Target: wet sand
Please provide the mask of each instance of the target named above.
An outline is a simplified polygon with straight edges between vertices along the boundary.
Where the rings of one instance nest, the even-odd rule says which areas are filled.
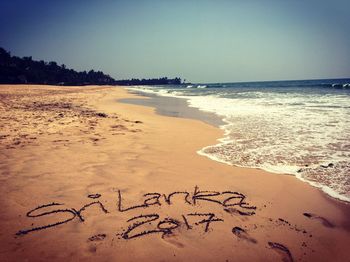
[[[234,167],[219,163],[197,154],[197,150],[213,143],[223,135],[221,130],[200,121],[156,115],[153,108],[120,103],[115,100],[126,98],[137,98],[121,88],[99,87],[9,86],[1,85],[0,90],[0,184],[1,196],[0,261],[240,261],[349,261],[350,225],[350,209],[348,204],[330,198],[319,190],[290,176],[271,174],[260,170]]]
[[[145,106],[151,107],[155,108],[155,113],[166,116],[186,118],[200,120],[211,125],[218,127],[222,125],[226,124],[222,119],[213,113],[206,112],[198,110],[197,108],[189,107],[186,100],[172,97],[167,97],[150,94],[142,94],[139,92],[130,91],[131,93],[139,96],[136,98],[129,98],[118,100],[120,102]]]

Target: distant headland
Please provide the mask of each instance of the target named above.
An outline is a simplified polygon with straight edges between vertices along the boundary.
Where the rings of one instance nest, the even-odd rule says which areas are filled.
[[[36,61],[31,58],[33,57],[21,57],[13,56],[6,50],[0,47],[0,84],[37,84],[60,85],[66,85],[70,86],[75,85],[158,85],[181,84],[181,78],[175,77],[177,78],[172,79],[165,77],[150,79],[134,79],[116,80],[107,74],[100,71],[94,71],[94,70],[78,72],[72,69],[68,69],[64,64],[59,65],[55,62]]]

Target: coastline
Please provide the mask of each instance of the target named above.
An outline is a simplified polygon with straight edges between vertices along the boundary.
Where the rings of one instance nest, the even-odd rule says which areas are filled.
[[[197,151],[198,153],[216,161],[237,167],[261,169],[267,172],[285,175],[293,175],[298,179],[320,189],[329,196],[345,202],[350,203],[350,197],[344,192],[348,192],[346,186],[347,176],[340,177],[343,173],[346,174],[346,166],[341,169],[334,169],[332,173],[327,175],[337,181],[333,184],[328,184],[332,181],[327,180],[320,182],[318,176],[322,176],[325,166],[329,165],[334,166],[333,160],[329,157],[328,161],[325,159],[317,164],[316,163],[298,162],[296,158],[308,158],[308,155],[299,155],[298,151],[305,151],[309,150],[300,145],[299,146],[293,145],[295,148],[293,152],[288,152],[295,157],[281,162],[298,163],[293,165],[280,165],[279,161],[275,162],[256,152],[253,154],[245,154],[243,150],[239,150],[237,159],[224,153],[216,153],[225,148],[227,144],[237,144],[231,136],[232,126],[239,126],[244,129],[240,120],[236,123],[229,120],[230,116],[221,110],[218,103],[218,108],[214,108],[210,99],[204,100],[200,103],[193,98],[198,98],[194,90],[187,94],[175,89],[163,89],[158,87],[150,88],[146,86],[138,86],[136,87],[129,87],[126,89],[135,94],[147,98],[143,99],[126,99],[122,101],[132,104],[150,106],[156,108],[156,113],[167,116],[181,117],[199,120],[224,130],[224,135],[218,139],[216,143],[209,145]],[[255,155],[260,161],[245,161],[239,158],[249,158]],[[319,169],[314,171],[314,177],[309,177],[306,171],[308,168],[315,169]],[[269,137],[265,138],[256,136],[256,141],[269,140]],[[282,140],[280,145],[276,147],[288,149]],[[238,107],[239,112],[250,111],[249,107],[245,109]],[[339,188],[339,181],[344,181],[343,186]],[[311,155],[317,156],[317,152],[310,151]],[[204,95],[199,95],[199,97],[212,97],[206,94]],[[244,147],[244,142],[238,142],[238,145]],[[265,123],[258,126],[269,126],[270,124]],[[268,143],[262,143],[263,150]],[[252,145],[248,146],[248,151],[252,150]],[[235,132],[240,133],[240,128],[237,128]],[[231,148],[227,148],[227,152],[231,152]],[[264,164],[265,160],[271,164]],[[259,149],[259,144],[254,146]],[[264,155],[270,155],[266,151]],[[323,155],[326,152],[318,152]],[[278,153],[282,154],[283,149]],[[296,136],[293,140],[297,140]]]
[[[181,261],[191,259],[198,261],[228,260],[249,261],[276,261],[282,258],[306,261],[348,260],[347,244],[350,240],[349,204],[330,198],[319,190],[291,176],[282,176],[255,169],[235,167],[213,161],[196,153],[200,149],[213,143],[223,135],[224,131],[197,120],[166,117],[155,114],[155,109],[147,107],[114,102],[122,98],[138,98],[119,87],[67,87],[25,86],[25,96],[19,97],[21,86],[0,86],[2,101],[7,101],[7,109],[13,109],[11,120],[8,114],[0,120],[2,125],[18,123],[4,129],[4,135],[11,136],[1,140],[1,192],[7,197],[0,200],[5,211],[0,216],[2,221],[0,258],[4,261],[14,261],[19,258],[26,258],[30,261],[51,260],[101,260],[106,261],[117,258],[122,261],[151,260]],[[33,208],[53,202],[77,209],[86,204],[97,200],[104,204],[108,213],[103,212],[96,206],[84,211],[85,221],[76,218],[64,224],[15,237],[16,231],[42,225],[69,218],[68,214],[29,218],[25,214]],[[152,231],[163,218],[171,218],[180,222],[183,216],[188,218],[190,226],[183,222],[173,230],[172,234],[152,233],[129,239],[124,238],[129,225],[128,220],[141,214],[156,214],[160,217],[147,227],[134,229],[139,233],[143,230]],[[220,192],[218,196],[201,196],[223,203],[226,199],[223,192],[237,192],[245,196],[244,202],[257,209],[247,209],[245,205],[230,205],[234,199],[229,200],[226,207],[213,201],[201,200],[196,204],[188,204],[181,195],[174,196],[170,205],[154,193],[167,194],[186,191],[193,195],[196,186],[200,189]],[[148,205],[122,212],[116,208],[119,190],[123,196],[123,208],[144,201],[143,194],[153,193],[152,198],[147,200]],[[211,222],[207,233],[205,225],[190,214],[211,213],[223,221]],[[28,108],[20,108],[29,92],[42,108],[32,107],[33,115],[23,115]],[[27,137],[20,132],[23,127],[23,120],[27,120],[26,127]],[[33,112],[42,110],[40,123],[34,121],[38,116]],[[292,257],[280,246],[274,243],[287,247]],[[102,195],[95,199],[86,197],[97,194]],[[14,133],[23,140],[15,140]],[[68,114],[60,116],[66,109]],[[26,104],[33,106],[32,100]],[[176,223],[167,221],[174,227]]]

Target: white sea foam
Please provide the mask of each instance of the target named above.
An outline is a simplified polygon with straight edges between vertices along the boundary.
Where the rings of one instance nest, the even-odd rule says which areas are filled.
[[[236,92],[234,96],[226,97],[222,94],[213,93],[205,96],[195,95],[185,95],[182,90],[168,90],[160,88],[138,87],[132,89],[144,92],[187,99],[189,106],[197,108],[203,111],[214,113],[222,117],[226,124],[220,127],[225,130],[225,135],[218,144],[201,149],[198,153],[217,161],[236,166],[259,168],[276,173],[292,174],[316,187],[320,188],[325,192],[333,197],[350,202],[350,117],[349,96],[343,95],[328,94],[320,95],[314,94],[259,92],[242,93]]]
[[[337,83],[333,83],[331,86],[334,88],[349,88],[350,87],[350,83],[343,83],[345,84]]]

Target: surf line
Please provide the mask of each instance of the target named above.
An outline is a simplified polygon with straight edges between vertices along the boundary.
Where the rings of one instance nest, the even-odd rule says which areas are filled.
[[[186,191],[175,191],[168,194],[162,194],[157,192],[153,193],[147,193],[143,195],[144,199],[142,204],[138,204],[124,208],[122,192],[118,189],[117,206],[117,212],[125,212],[141,208],[143,209],[155,205],[159,206],[166,205],[170,205],[174,204],[175,196],[182,195],[184,202],[192,206],[198,206],[198,201],[205,201],[217,204],[223,207],[224,212],[228,208],[237,207],[244,210],[239,210],[239,214],[244,215],[253,215],[256,208],[245,201],[246,197],[244,194],[234,191],[201,191],[196,185],[192,194]],[[78,209],[72,208],[64,208],[65,204],[54,202],[47,204],[41,205],[27,212],[26,216],[29,218],[36,218],[40,217],[65,214],[69,216],[68,218],[48,224],[42,226],[38,226],[27,229],[19,230],[15,235],[25,235],[32,232],[54,227],[67,223],[77,218],[81,222],[85,221],[84,213],[89,207],[96,206],[105,214],[110,213],[104,205],[98,200],[102,195],[97,193],[88,195],[87,197],[94,200]],[[126,222],[130,222],[134,219],[130,219]]]

